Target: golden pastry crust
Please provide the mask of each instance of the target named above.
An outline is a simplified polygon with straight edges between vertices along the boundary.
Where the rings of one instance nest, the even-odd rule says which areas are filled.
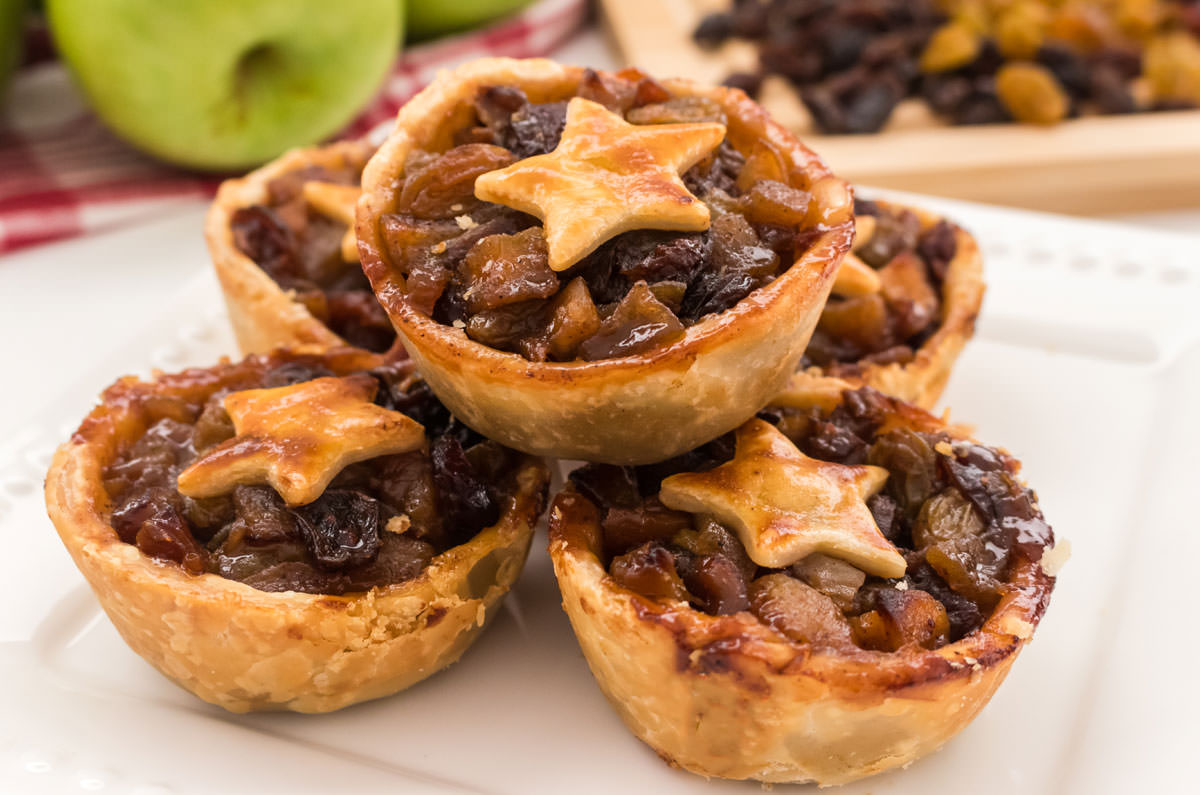
[[[268,183],[278,177],[309,166],[344,167],[347,163],[362,164],[370,157],[374,147],[362,140],[336,142],[327,146],[292,150],[243,177],[223,181],[206,216],[204,234],[225,301],[238,346],[243,354],[266,353],[281,347],[331,348],[347,343],[316,318],[235,245],[231,223],[234,213],[239,209],[268,201]]]
[[[967,341],[973,336],[976,322],[986,290],[982,260],[977,241],[965,230],[954,224],[957,246],[955,255],[949,264],[942,287],[942,309],[937,330],[914,353],[913,359],[906,363],[895,362],[887,364],[867,363],[861,366],[861,373],[854,376],[833,376],[825,374],[820,367],[813,366],[796,373],[787,384],[786,391],[825,391],[836,395],[844,389],[868,386],[926,409],[932,409],[942,394],[957,359]],[[946,219],[919,208],[907,206],[920,220],[923,231]],[[879,205],[896,207],[894,203],[876,201]]]
[[[440,324],[407,302],[403,281],[387,262],[379,218],[392,208],[395,180],[412,149],[448,149],[453,131],[469,124],[476,90],[492,84],[522,87],[534,103],[572,96],[585,71],[544,60],[481,59],[442,76],[400,110],[395,129],[365,168],[356,224],[363,267],[408,352],[441,400],[466,424],[508,446],[538,454],[624,464],[645,463],[673,456],[739,425],[781,388],[798,364],[853,233],[848,189],[819,159],[740,91],[701,87],[682,80],[662,81],[673,94],[706,96],[726,110],[730,142],[747,150],[753,141],[766,141],[808,180],[830,227],[791,268],[732,308],[694,324],[679,341],[643,354],[591,362],[538,363],[476,343],[461,330]]]
[[[167,376],[154,383],[127,378],[117,382],[54,457],[44,488],[48,510],[62,540],[120,634],[134,650],[173,681],[205,700],[234,712],[287,709],[299,712],[324,712],[401,691],[456,661],[490,620],[523,568],[536,522],[543,508],[549,474],[543,462],[526,458],[517,475],[518,491],[507,503],[499,521],[465,543],[441,553],[413,580],[345,596],[265,592],[214,574],[189,575],[177,564],[154,560],[118,538],[108,519],[110,504],[101,473],[122,447],[144,433],[147,424],[145,404],[150,395],[201,390],[208,394],[220,387],[219,379],[198,380]],[[345,372],[371,365],[372,358],[361,352],[342,350],[327,358],[327,367]]]
[[[616,584],[602,565],[599,515],[595,506],[570,486],[556,497],[549,516],[549,548],[566,611],[590,667],[604,693],[630,729],[669,763],[702,775],[769,782],[812,782],[833,786],[906,764],[941,747],[979,712],[1002,681],[1045,610],[1055,580],[1043,561],[1017,554],[1010,579],[1015,588],[1005,595],[980,630],[937,650],[910,647],[894,653],[864,651],[836,652],[793,642],[747,612],[714,617],[674,600],[650,600]],[[908,406],[894,419],[917,430],[942,430],[964,440],[968,435]]]

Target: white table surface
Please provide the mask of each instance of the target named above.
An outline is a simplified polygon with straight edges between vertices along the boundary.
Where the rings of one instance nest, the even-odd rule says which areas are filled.
[[[138,262],[154,264],[130,266],[129,236],[108,233],[17,252],[0,258],[0,343],[8,379],[20,377],[21,389],[0,389],[0,435],[18,432],[23,418],[36,410],[41,400],[79,383],[91,364],[135,334],[139,324],[132,320],[154,312],[156,305],[176,293],[205,262],[180,257],[169,246],[151,258],[138,257]],[[581,33],[555,54],[559,60],[608,68],[620,66],[605,35],[594,29]],[[199,239],[206,203],[198,201],[173,201],[147,223],[168,222],[177,229],[178,239]],[[1195,234],[1200,238],[1200,207],[1188,210],[1114,217],[1120,222]],[[98,390],[118,375],[98,373],[83,379]]]

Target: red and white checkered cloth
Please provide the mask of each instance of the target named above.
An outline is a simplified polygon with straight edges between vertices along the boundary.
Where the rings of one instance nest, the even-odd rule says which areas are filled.
[[[115,137],[85,106],[61,63],[50,62],[28,67],[17,75],[9,97],[6,118],[0,119],[0,255],[19,248],[119,226],[163,211],[175,203],[212,195],[220,179],[179,170],[147,158]],[[398,109],[440,71],[479,56],[535,57],[547,54],[565,42],[587,17],[588,0],[539,0],[520,13],[482,30],[407,48],[398,59],[378,96],[339,138],[361,135],[394,116]]]

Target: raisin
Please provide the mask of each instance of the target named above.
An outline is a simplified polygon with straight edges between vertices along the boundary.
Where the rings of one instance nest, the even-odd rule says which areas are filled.
[[[788,573],[829,597],[841,610],[848,610],[853,607],[856,594],[866,581],[866,574],[848,562],[820,553],[813,553],[789,567]]]
[[[381,521],[380,505],[376,500],[359,491],[328,489],[315,502],[293,509],[297,529],[318,566],[333,569],[365,563],[375,556],[379,548],[379,525]]]
[[[500,508],[489,493],[487,486],[474,470],[466,456],[462,444],[452,436],[442,436],[432,443],[430,450],[434,482],[446,532],[455,543],[461,543],[475,536],[480,530],[493,524],[500,518]]]
[[[867,505],[872,514],[874,520],[882,535],[890,541],[896,544],[900,539],[900,535],[902,528],[898,520],[899,509],[896,500],[886,494],[878,493],[868,499]]]
[[[318,378],[334,376],[333,372],[323,365],[315,362],[297,361],[287,361],[273,368],[264,375],[261,385],[262,388],[272,388],[290,386]]]
[[[740,72],[729,75],[721,84],[727,87],[734,88],[742,91],[752,98],[757,97],[761,89],[763,81],[763,75],[759,73]]]
[[[734,32],[734,20],[732,15],[728,13],[712,13],[705,16],[692,34],[695,41],[703,47],[715,47],[730,38]]]
[[[898,428],[877,437],[868,450],[867,463],[885,468],[891,473],[886,486],[887,493],[900,505],[905,522],[914,522],[924,502],[941,488],[944,482],[938,464],[938,455],[927,438],[906,428]]]
[[[679,320],[671,311],[655,298],[644,281],[638,281],[609,317],[603,321],[598,331],[580,345],[579,352],[582,359],[588,361],[634,355],[649,350],[670,344],[683,336],[685,330]]]
[[[371,292],[364,290],[327,292],[328,327],[351,345],[374,352],[383,352],[389,349],[395,341],[396,334],[385,311]]]
[[[551,303],[543,299],[533,299],[482,311],[471,316],[466,324],[465,331],[470,338],[498,350],[519,351],[523,342],[538,337],[544,329],[546,318]]]
[[[299,275],[296,257],[296,244],[290,228],[284,224],[271,208],[261,205],[254,205],[237,209],[231,219],[231,228],[235,246],[274,279],[278,281],[282,277]]]
[[[349,591],[365,591],[381,583],[393,584],[409,581],[422,573],[436,554],[435,548],[427,542],[411,537],[408,533],[401,535],[386,531],[381,539],[379,551],[373,560],[366,564],[345,572],[345,589],[336,592],[341,593]]]
[[[935,278],[940,282],[945,279],[950,263],[957,254],[957,234],[954,226],[944,220],[939,220],[935,225],[921,234],[917,247],[917,252],[927,265]]]
[[[677,234],[643,230],[623,234],[612,242],[612,256],[617,272],[630,283],[642,280],[652,284],[661,281],[678,281],[689,282],[704,266],[708,248],[708,237],[701,233]]]
[[[237,486],[232,496],[236,514],[245,527],[244,537],[249,543],[263,544],[279,542],[298,537],[296,519],[276,492],[271,488],[259,486]]]
[[[747,592],[747,583],[735,561],[721,553],[698,556],[676,553],[676,564],[685,586],[692,597],[692,602],[695,607],[711,615],[728,615],[749,609],[750,604]]]
[[[1054,124],[1066,117],[1070,107],[1070,100],[1055,76],[1046,67],[1027,63],[1009,63],[1002,67],[996,76],[996,89],[999,99],[1017,121],[1038,124]]]
[[[756,579],[749,586],[750,610],[762,621],[790,639],[800,643],[810,643],[823,646],[847,646],[851,641],[850,626],[833,600],[806,584],[783,573],[773,573]]]

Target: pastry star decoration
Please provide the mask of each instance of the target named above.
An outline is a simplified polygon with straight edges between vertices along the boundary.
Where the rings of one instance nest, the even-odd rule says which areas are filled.
[[[848,466],[824,462],[802,454],[783,433],[767,422],[755,418],[738,429],[734,459],[708,472],[676,474],[664,480],[659,500],[672,509],[711,515],[737,532],[751,559],[761,566],[781,569],[817,552],[840,558],[871,574],[890,578],[904,575],[906,560],[882,535],[864,501],[882,487],[888,476],[887,470],[873,466]]]
[[[379,383],[370,375],[360,374],[342,378],[324,377],[285,387],[234,392],[223,402],[237,434],[201,456],[178,476],[178,492],[194,499],[228,493],[237,485],[270,484],[291,507],[315,501],[337,473],[350,464],[380,456],[414,451],[426,443],[423,426],[401,413],[372,404]]]
[[[549,253],[549,267],[562,272],[617,234],[637,229],[702,231],[710,227],[709,209],[686,189],[679,175],[714,150],[725,137],[725,126],[717,123],[685,123],[634,126],[597,103],[577,97],[569,101],[562,139],[554,152],[523,159],[503,169],[481,175],[475,182],[475,195],[481,200],[502,204],[539,217],[543,221]]]
[[[344,261],[355,262],[359,260],[354,229],[355,225],[355,207],[362,190],[359,186],[338,184],[318,181],[310,181],[303,184],[302,195],[307,204],[323,216],[348,226],[341,242],[341,254]]]

